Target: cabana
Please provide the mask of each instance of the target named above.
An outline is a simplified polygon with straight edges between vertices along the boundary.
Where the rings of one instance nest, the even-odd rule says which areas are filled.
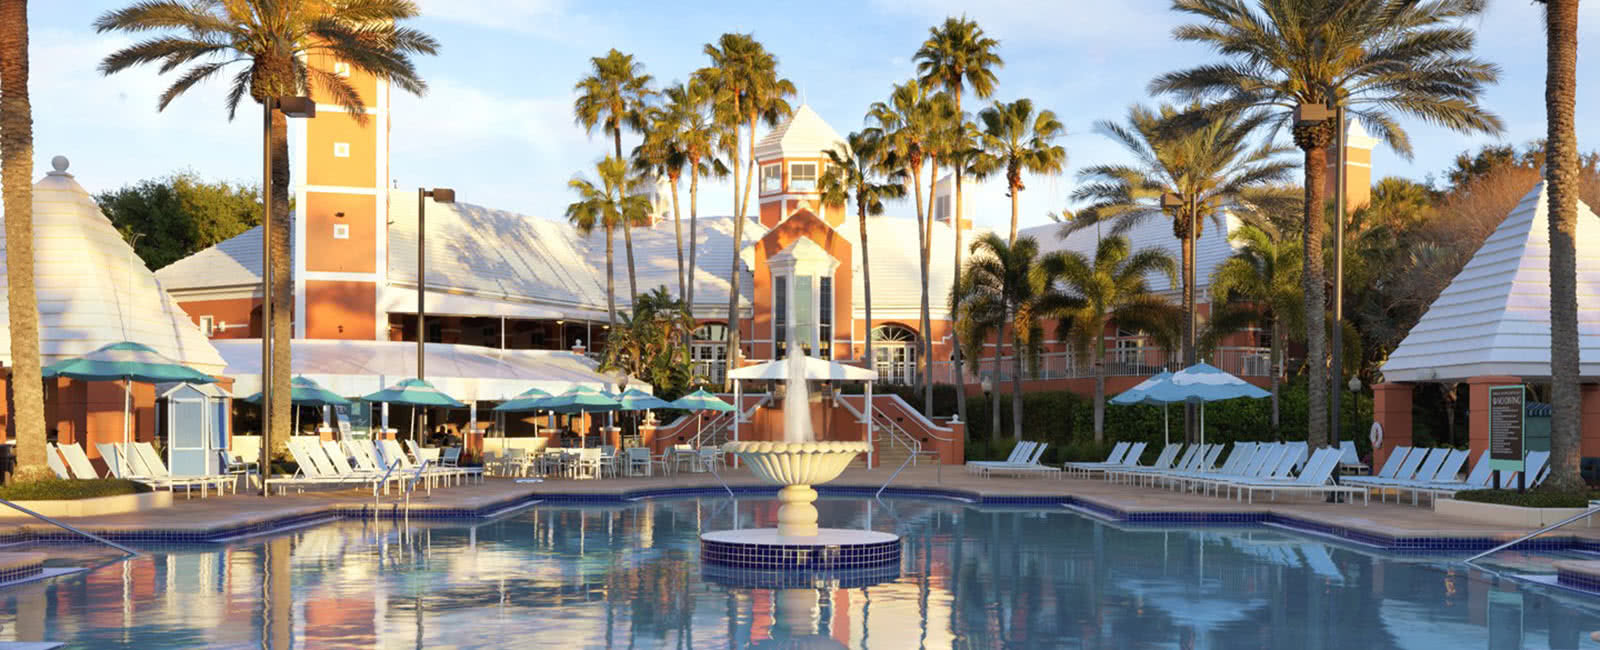
[[[865,408],[862,416],[867,427],[868,467],[872,465],[875,454],[872,416],[872,384],[879,377],[875,371],[809,356],[803,356],[805,378],[809,381],[859,381],[865,384]],[[788,360],[775,360],[731,370],[727,373],[734,386],[734,417],[732,427],[733,441],[739,441],[739,426],[743,417],[742,404],[742,381],[788,381]]]
[[[219,454],[229,450],[231,414],[231,395],[216,383],[170,383],[156,385],[158,399],[166,401],[167,461],[171,474],[178,477],[208,477],[224,474],[228,471]]]

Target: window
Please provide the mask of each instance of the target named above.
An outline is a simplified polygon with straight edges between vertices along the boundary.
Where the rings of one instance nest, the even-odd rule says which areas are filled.
[[[819,347],[818,356],[825,359],[831,359],[832,316],[833,310],[832,277],[822,277],[819,281],[818,296],[819,306],[818,331]]]
[[[790,175],[789,190],[796,192],[808,192],[816,190],[818,170],[816,163],[791,163],[790,168]]]
[[[350,147],[349,143],[341,142],[334,143],[334,156],[340,158],[348,158],[350,155]]]
[[[917,381],[916,335],[909,329],[893,325],[885,325],[872,330],[874,361],[880,383],[904,385],[914,385]]]
[[[1133,365],[1140,363],[1141,342],[1139,332],[1117,328],[1112,358],[1116,363]]]
[[[782,180],[781,165],[774,164],[772,165],[764,165],[761,169],[761,193],[774,193],[782,191]]]
[[[334,224],[333,229],[333,239],[349,239],[349,224]]]
[[[783,276],[778,276],[773,278],[774,303],[774,341],[778,354],[778,358],[782,358],[786,354],[788,337],[787,332],[788,310],[788,301],[787,278]]]
[[[727,341],[727,326],[720,323],[709,323],[694,329],[691,347],[691,355],[695,375],[704,379],[708,384],[719,385],[725,381]]]
[[[336,76],[343,78],[349,78],[351,73],[349,63],[345,62],[336,62],[333,66],[333,71]]]
[[[947,195],[938,197],[935,202],[934,213],[936,220],[948,220],[952,218],[951,209],[951,197]]]
[[[209,337],[213,336],[216,329],[213,316],[207,315],[199,317],[199,326],[201,331],[204,336]]]

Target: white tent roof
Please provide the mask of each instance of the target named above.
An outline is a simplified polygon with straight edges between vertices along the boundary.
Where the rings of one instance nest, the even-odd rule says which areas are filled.
[[[1388,381],[1460,380],[1475,376],[1498,375],[1537,377],[1550,375],[1550,313],[1548,197],[1542,180],[1518,204],[1439,296],[1381,368]],[[1600,219],[1580,201],[1576,237],[1580,375],[1600,378]]]
[[[807,380],[858,381],[875,381],[878,377],[876,372],[860,367],[847,365],[814,357],[807,356],[803,358]],[[787,359],[781,359],[731,370],[728,374],[731,378],[745,380],[758,380],[781,381],[788,379]]]
[[[425,349],[427,380],[440,390],[461,401],[495,401],[507,399],[535,387],[557,395],[579,385],[600,389],[615,389],[616,378],[599,373],[593,360],[564,351],[528,350],[502,350],[471,345],[427,344]],[[357,397],[381,390],[404,378],[416,377],[416,344],[412,342],[345,340],[295,339],[291,348],[293,375],[304,375],[343,397]],[[252,394],[260,391],[260,339],[216,340],[217,348],[227,361],[226,374],[235,378],[234,394]]]
[[[52,162],[55,169],[33,186],[34,278],[39,315],[41,360],[44,365],[89,353],[112,342],[129,341],[139,342],[170,358],[201,371],[216,374],[224,368],[223,358],[174,300],[99,209],[93,198],[67,172],[68,160],[58,155]],[[0,363],[11,365],[9,329],[0,325]],[[0,323],[9,322],[9,302],[0,298]],[[4,274],[0,274],[0,295],[9,287]]]
[[[780,156],[791,158],[824,157],[827,151],[843,147],[844,141],[835,130],[808,105],[803,104],[794,111],[790,119],[770,131],[756,144],[755,154],[758,160],[767,160]]]

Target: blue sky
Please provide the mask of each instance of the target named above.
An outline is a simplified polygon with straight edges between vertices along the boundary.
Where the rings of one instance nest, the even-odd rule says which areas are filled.
[[[1160,73],[1218,58],[1204,48],[1172,41],[1170,31],[1181,19],[1164,0],[858,0],[853,2],[769,3],[569,2],[565,0],[423,0],[417,27],[438,37],[441,54],[418,62],[432,89],[423,99],[400,95],[394,104],[392,171],[400,187],[450,186],[463,201],[557,218],[571,198],[564,183],[610,150],[609,138],[587,135],[571,121],[572,84],[587,71],[588,59],[614,47],[635,55],[659,81],[681,80],[706,62],[701,46],[727,31],[753,32],[780,59],[780,72],[795,83],[806,101],[842,134],[861,128],[864,109],[914,72],[910,57],[932,26],[950,14],[967,13],[1002,43],[997,99],[1029,98],[1057,112],[1067,127],[1068,172],[1059,178],[1031,180],[1022,196],[1022,226],[1046,223],[1046,213],[1066,207],[1076,170],[1088,164],[1125,160],[1125,154],[1091,129],[1096,120],[1121,118],[1133,102],[1152,102],[1144,87]],[[126,0],[32,3],[32,90],[38,175],[56,153],[70,156],[77,179],[93,192],[189,167],[208,177],[256,182],[260,175],[259,110],[251,106],[230,123],[222,106],[223,84],[197,87],[159,114],[155,99],[167,83],[152,68],[103,78],[94,68],[103,56],[132,41],[125,35],[96,35],[88,25],[102,12],[127,4]],[[1483,99],[1486,106],[1504,118],[1508,131],[1498,140],[1519,143],[1543,136],[1544,52],[1540,8],[1526,0],[1492,0],[1490,12],[1472,25],[1479,31],[1479,55],[1503,67],[1502,79]],[[1444,168],[1457,152],[1496,139],[1458,134],[1406,119],[1417,155],[1409,161],[1380,146],[1374,173],[1421,179]],[[1577,111],[1580,147],[1600,149],[1600,68],[1581,52]],[[983,187],[970,202],[981,225],[1004,226],[1010,206],[998,187]],[[731,213],[729,188],[702,188],[701,214]],[[1600,35],[1600,1],[1584,3],[1579,43],[1586,45]],[[906,204],[891,211],[906,217],[914,211]]]

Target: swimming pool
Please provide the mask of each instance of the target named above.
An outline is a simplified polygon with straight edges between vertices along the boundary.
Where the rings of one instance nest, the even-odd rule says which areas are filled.
[[[705,575],[697,554],[700,531],[772,525],[777,505],[769,499],[681,498],[603,506],[535,505],[493,522],[344,521],[229,545],[166,548],[61,578],[0,590],[0,640],[57,640],[74,647],[553,647],[1148,648],[1590,648],[1589,632],[1600,629],[1600,608],[1588,597],[1501,580],[1437,557],[1384,557],[1268,528],[1118,528],[1057,507],[994,509],[936,500],[825,498],[817,503],[823,525],[895,531],[905,538],[899,576],[862,577],[777,591],[740,584],[747,576]],[[82,556],[59,561],[82,567]]]

